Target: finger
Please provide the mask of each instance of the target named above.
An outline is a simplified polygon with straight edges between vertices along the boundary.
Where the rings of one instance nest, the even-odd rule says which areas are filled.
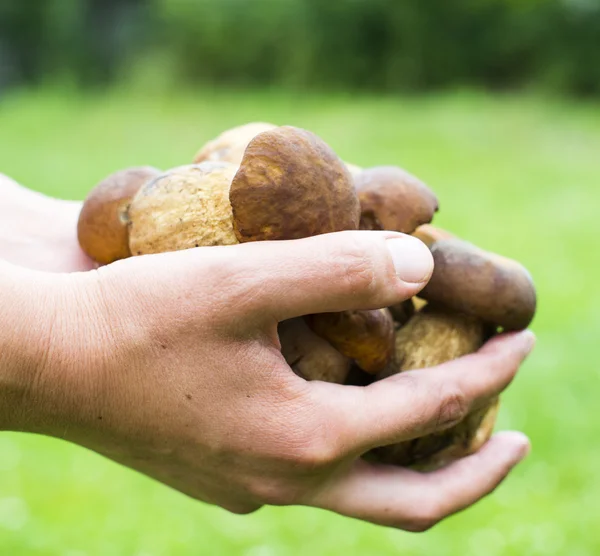
[[[238,277],[234,284],[241,288],[240,297],[244,299],[243,306],[247,312],[273,317],[280,321],[311,313],[340,311],[348,309],[371,309],[392,305],[413,296],[421,290],[432,274],[433,260],[429,251],[423,243],[413,237],[392,232],[372,232],[362,231],[329,234],[293,241],[269,242],[257,242],[225,248],[228,258],[227,271]]]
[[[336,478],[315,495],[309,496],[304,503],[377,524],[413,531],[425,531],[443,519],[472,505],[495,489],[509,473],[529,452],[529,441],[523,434],[510,432],[497,434],[477,453],[458,461],[438,471],[426,474],[402,468],[372,464],[359,460],[348,473]]]
[[[21,189],[21,187],[18,183],[8,176],[4,174],[0,173],[0,187],[2,188],[6,188]]]
[[[446,429],[460,422],[473,410],[481,407],[505,389],[513,379],[521,364],[535,345],[535,336],[529,331],[502,335],[488,342],[479,352],[430,369],[402,373],[380,381],[366,387],[350,387],[318,382],[310,383],[312,394],[323,409],[335,437],[341,445],[340,451],[359,454],[373,448],[420,437],[430,433]]]

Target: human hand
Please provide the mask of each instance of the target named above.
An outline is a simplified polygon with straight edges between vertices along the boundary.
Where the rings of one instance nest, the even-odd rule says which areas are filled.
[[[79,246],[76,234],[77,222],[81,208],[80,202],[58,200],[24,188],[8,177],[0,174],[0,258],[12,263],[29,268],[54,272],[69,272],[89,270],[95,267],[94,263],[85,255]]]
[[[532,347],[534,337],[528,332],[500,336],[477,353],[426,371],[404,373],[363,388],[305,381],[292,372],[281,355],[276,326],[280,321],[309,313],[385,307],[417,294],[432,273],[431,253],[415,238],[387,232],[344,232],[289,242],[260,242],[227,247],[214,247],[128,259],[89,273],[55,276],[32,273],[20,276],[20,283],[44,280],[45,312],[55,316],[51,327],[47,317],[36,317],[35,345],[48,346],[39,356],[43,362],[21,394],[26,411],[13,412],[19,418],[9,427],[58,436],[82,445],[144,473],[191,496],[238,513],[252,512],[265,504],[314,506],[375,523],[415,531],[425,530],[443,518],[473,504],[494,489],[529,450],[528,440],[519,433],[498,434],[478,453],[431,474],[369,463],[359,457],[373,448],[414,438],[451,426],[505,388]]]

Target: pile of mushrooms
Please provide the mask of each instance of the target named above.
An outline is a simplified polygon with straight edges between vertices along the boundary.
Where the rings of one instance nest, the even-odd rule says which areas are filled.
[[[391,166],[364,169],[343,162],[323,140],[307,130],[256,122],[227,131],[201,149],[190,164],[163,172],[151,167],[130,168],[111,175],[93,189],[83,205],[78,226],[78,239],[84,251],[100,265],[128,257],[206,246],[226,245],[265,240],[290,240],[344,230],[392,230],[416,236],[430,248],[435,262],[433,277],[416,299],[380,310],[316,314],[290,320],[278,325],[283,355],[293,371],[305,379],[363,386],[407,370],[425,369],[476,351],[495,333],[527,328],[537,308],[535,289],[529,273],[521,264],[482,250],[430,224],[439,207],[435,194],[422,182],[402,169]],[[478,450],[490,437],[499,407],[497,398],[449,430],[379,449],[368,455],[384,463],[432,470]]]

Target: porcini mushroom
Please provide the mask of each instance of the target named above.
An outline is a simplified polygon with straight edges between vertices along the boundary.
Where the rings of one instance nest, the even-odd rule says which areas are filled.
[[[80,245],[86,254],[95,261],[101,264],[107,264],[131,256],[128,237],[128,209],[132,199],[142,186],[160,173],[158,169],[146,166],[125,169],[112,174],[95,186],[86,198],[79,217],[78,226],[78,238]]]
[[[225,162],[209,162],[177,168],[155,179],[140,190],[132,202],[130,209],[130,246],[133,254],[144,254],[211,245],[224,245],[251,241],[297,239],[342,230],[357,229],[360,209],[349,174],[344,165],[327,144],[310,132],[292,127],[281,127],[258,134],[250,142],[239,167]]]
[[[311,132],[291,127],[282,127],[261,134],[253,139],[246,150],[241,166],[231,185],[230,196],[234,219],[234,229],[240,242],[283,239],[297,239],[327,233],[357,228],[360,209],[350,176],[344,164],[328,145]]]
[[[433,274],[429,282],[419,295],[427,301],[442,305],[451,310],[473,316],[489,324],[502,328],[506,331],[524,329],[531,323],[536,309],[536,292],[531,276],[523,266],[516,262],[480,249],[469,243],[458,239],[443,239],[432,244],[430,248],[433,256],[435,265]]]
[[[389,363],[393,355],[395,326],[391,313],[386,308],[377,310],[366,310],[346,311],[338,313],[326,313],[311,315],[306,318],[311,329],[319,336],[323,338],[344,355],[354,360],[359,367],[370,374],[375,374],[383,370]]]
[[[227,162],[205,162],[201,164],[179,167],[162,174],[148,183],[141,189],[133,200],[129,209],[130,227],[129,237],[131,252],[135,255],[181,250],[201,246],[228,245],[239,243],[233,229],[231,206],[229,200],[229,189],[238,167]]]
[[[434,256],[435,268],[431,281],[420,294],[429,304],[414,315],[409,322],[396,332],[395,359],[377,378],[382,379],[395,373],[431,367],[476,351],[500,326],[505,330],[519,330],[528,326],[534,316],[536,305],[535,288],[528,272],[516,262],[484,251],[464,241],[453,238],[436,240],[429,246]],[[380,461],[402,465],[417,465],[423,468],[435,468],[478,450],[491,434],[498,409],[498,399],[493,399],[488,405],[473,412],[455,427],[421,438],[378,449],[373,453]]]
[[[194,158],[196,164],[207,161],[216,161],[227,162],[238,165],[242,162],[243,156],[248,145],[254,137],[261,133],[275,129],[277,126],[269,123],[259,122],[247,124],[233,128],[224,132],[216,138],[208,143],[198,152]]]
[[[301,317],[279,323],[278,330],[282,354],[288,364],[296,374],[308,380],[318,380],[340,384],[345,382],[349,374],[351,359],[343,355],[325,340],[312,332]]]
[[[360,228],[367,230],[391,230],[409,234],[413,233],[418,226],[429,223],[438,209],[438,201],[436,196],[425,184],[409,173],[397,167],[389,166],[383,166],[366,169],[354,176],[355,187],[361,204],[361,217]]]
[[[453,313],[443,309],[427,307],[414,315],[407,324],[396,332],[394,361],[377,377],[378,381],[394,374],[410,370],[427,369],[474,352],[480,348],[489,336],[490,330],[481,320],[469,316]],[[427,470],[437,468],[476,451],[489,439],[493,429],[498,408],[498,399],[493,399],[485,406],[471,413],[460,423],[446,430],[412,440],[376,449],[372,454],[374,458],[383,463],[405,466],[413,466]]]

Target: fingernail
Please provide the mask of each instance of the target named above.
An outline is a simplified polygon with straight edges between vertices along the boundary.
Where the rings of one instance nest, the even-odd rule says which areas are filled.
[[[530,354],[534,348],[536,343],[536,337],[534,333],[530,330],[526,330],[521,333],[521,340],[523,344],[523,348],[526,355]]]
[[[424,243],[417,239],[410,236],[405,236],[400,238],[388,239],[386,243],[391,254],[397,276],[404,282],[418,284],[427,281],[430,277],[433,270],[433,258],[430,251]]]
[[[509,431],[509,432],[502,433],[511,440],[516,446],[515,450],[520,462],[521,461],[526,458],[529,454],[531,450],[531,443],[529,438],[524,434],[520,432],[516,431]]]
[[[493,436],[493,440],[500,441],[504,444],[505,453],[511,458],[515,465],[525,459],[529,454],[531,450],[531,443],[529,438],[521,432],[517,431],[502,431]]]

